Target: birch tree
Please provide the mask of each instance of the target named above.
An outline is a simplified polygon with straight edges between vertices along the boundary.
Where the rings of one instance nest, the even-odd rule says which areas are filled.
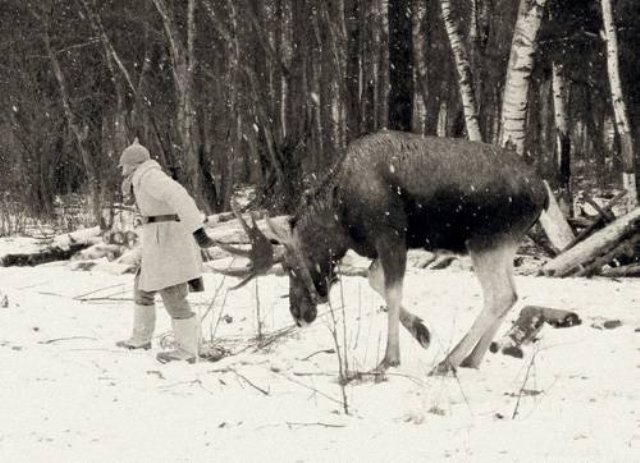
[[[536,42],[542,19],[546,0],[521,0],[513,36],[510,56],[505,84],[501,117],[501,134],[499,144],[503,146],[511,146],[518,154],[523,155],[526,132],[525,126],[528,103],[528,93],[536,48]]]
[[[620,141],[623,169],[622,178],[623,188],[627,190],[626,201],[627,212],[636,207],[638,203],[635,169],[634,148],[627,114],[627,110],[621,84],[619,65],[619,54],[616,28],[611,0],[601,0],[603,24],[607,53],[607,67],[616,128]]]
[[[524,155],[529,89],[534,62],[534,56],[537,44],[536,40],[540,28],[546,0],[521,0],[513,35],[512,44],[505,85],[501,118],[501,128],[500,145],[514,149],[520,156]],[[573,233],[562,213],[551,190],[547,184],[550,205],[540,218],[541,225],[554,248],[559,251],[565,248],[573,239]]]
[[[482,141],[482,137],[479,124],[477,107],[471,67],[465,43],[452,13],[451,4],[450,0],[440,0],[443,19],[453,54],[458,76],[458,83],[468,138],[473,141]]]

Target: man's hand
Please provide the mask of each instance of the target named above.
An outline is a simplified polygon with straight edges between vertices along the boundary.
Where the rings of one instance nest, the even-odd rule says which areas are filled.
[[[208,248],[216,245],[217,243],[209,237],[203,228],[198,228],[193,234],[194,238],[198,244],[202,248]]]

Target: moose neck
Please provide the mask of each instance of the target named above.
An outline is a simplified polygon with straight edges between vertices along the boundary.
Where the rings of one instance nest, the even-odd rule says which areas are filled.
[[[311,199],[302,212],[298,214],[294,229],[294,233],[298,240],[302,253],[317,264],[330,261],[337,262],[345,255],[348,249],[348,236],[339,220],[334,200],[335,188],[326,188],[323,192]]]

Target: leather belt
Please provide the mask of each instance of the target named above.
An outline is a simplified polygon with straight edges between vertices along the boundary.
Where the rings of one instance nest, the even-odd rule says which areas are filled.
[[[146,225],[146,223],[171,222],[174,221],[179,222],[180,220],[178,215],[176,214],[165,214],[167,215],[147,216],[143,217],[143,221]]]

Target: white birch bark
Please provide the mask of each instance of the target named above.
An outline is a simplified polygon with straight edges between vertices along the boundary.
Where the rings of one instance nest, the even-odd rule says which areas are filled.
[[[448,0],[440,0],[442,14],[457,70],[459,79],[459,87],[465,120],[468,138],[473,141],[482,141],[482,137],[479,125],[478,114],[470,62],[465,44],[459,31],[451,10],[451,2]]]
[[[536,41],[541,23],[546,0],[521,0],[518,16],[515,26],[505,85],[501,117],[501,127],[500,146],[511,146],[520,155],[524,154],[524,146],[526,131],[526,116],[528,105],[528,92],[534,61],[534,55],[536,48]]]
[[[557,63],[552,63],[552,84],[554,108],[554,120],[557,129],[560,134],[564,135],[568,135],[568,122],[567,103],[566,105],[567,98],[566,81],[564,73],[564,66]]]
[[[546,0],[521,0],[514,31],[503,97],[499,142],[500,146],[512,148],[520,155],[524,155],[529,87],[533,68],[537,37],[541,24]],[[553,247],[559,250],[564,249],[571,241],[572,233],[550,189],[549,190],[549,208],[541,214],[540,223]]]
[[[627,212],[638,206],[635,169],[634,149],[627,114],[626,106],[620,78],[617,33],[611,0],[601,0],[603,23],[607,52],[607,66],[616,128],[620,139],[623,164],[623,172],[622,176],[623,188],[627,190],[626,203]]]

